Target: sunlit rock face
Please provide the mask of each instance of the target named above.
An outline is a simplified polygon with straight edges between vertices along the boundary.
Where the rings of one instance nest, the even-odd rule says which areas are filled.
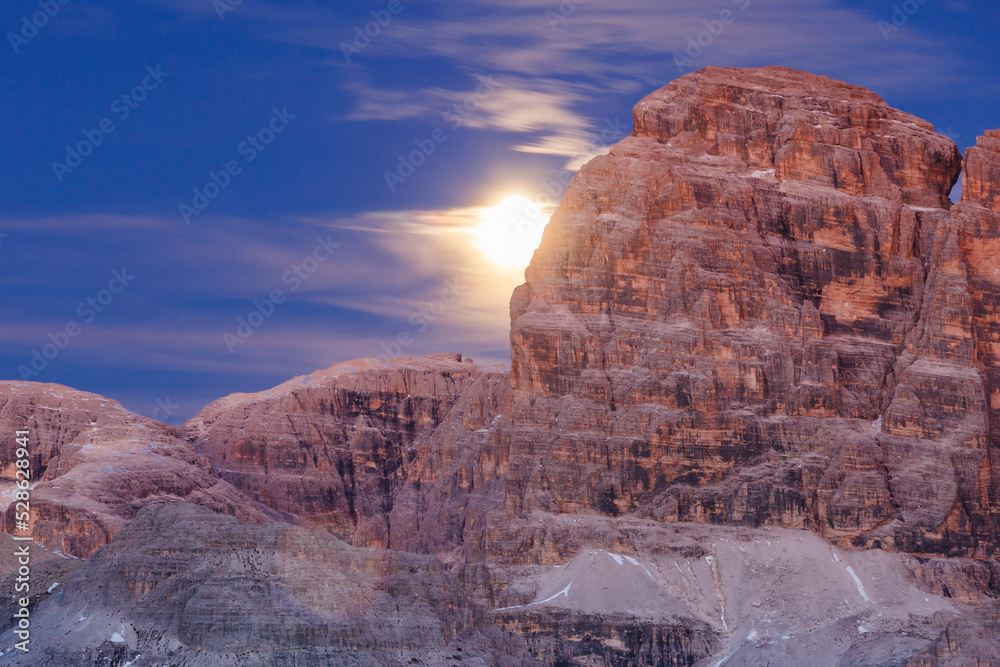
[[[954,555],[987,555],[997,550],[1000,390],[1000,239],[1000,134],[990,133],[968,152],[963,202],[953,207],[947,196],[960,175],[962,158],[955,145],[924,121],[892,108],[866,89],[781,67],[744,70],[709,68],[684,77],[638,102],[633,134],[584,167],[569,188],[511,302],[513,430],[506,507],[513,511],[632,513],[660,520],[811,529],[838,543]]]

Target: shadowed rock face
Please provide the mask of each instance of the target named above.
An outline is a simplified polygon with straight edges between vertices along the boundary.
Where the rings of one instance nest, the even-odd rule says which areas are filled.
[[[48,665],[164,664],[215,667],[220,665],[275,666],[449,664],[454,656],[464,665],[534,665],[519,638],[499,632],[488,620],[484,610],[465,599],[459,582],[434,558],[401,552],[351,547],[326,533],[279,523],[253,525],[186,503],[147,507],[86,565],[35,608],[32,618],[32,653],[13,652],[11,664]]]
[[[946,197],[959,176],[961,156],[955,146],[927,123],[890,107],[868,90],[785,68],[747,70],[709,68],[685,77],[643,99],[634,110],[634,134],[582,168],[567,193],[511,302],[513,428],[506,505],[512,511],[635,513],[661,520],[808,528],[840,543],[955,555],[989,555],[998,548],[995,419],[991,410],[1000,362],[996,357],[998,279],[992,242],[1000,233],[997,211],[998,138],[992,133],[966,156],[967,195],[954,208]]]
[[[360,546],[376,546],[444,554],[464,541],[466,531],[482,530],[476,517],[502,503],[502,467],[506,460],[508,381],[501,369],[484,369],[453,355],[441,354],[422,359],[362,360],[343,363],[258,394],[237,394],[215,401],[185,425],[185,436],[209,458],[221,477],[268,506],[303,517]]]
[[[0,428],[11,437],[0,438],[0,483],[5,511],[0,520],[3,532],[14,533],[15,523],[14,495],[16,466],[14,430],[29,430],[30,471],[34,485],[30,493],[31,533],[36,541],[83,559],[107,542],[146,504],[187,500],[248,521],[274,521],[281,515],[251,500],[214,474],[206,458],[199,455],[166,424],[131,413],[114,400],[53,384],[3,381],[0,385]]]

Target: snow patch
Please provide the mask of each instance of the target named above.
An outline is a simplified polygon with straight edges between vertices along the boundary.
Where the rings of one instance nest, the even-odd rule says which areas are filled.
[[[653,581],[659,585],[658,581],[647,567],[634,558],[629,556],[624,556],[624,559],[634,565],[643,569],[646,573]]]
[[[873,602],[866,593],[862,583],[860,579],[856,574],[851,566],[847,566],[846,570],[854,580],[858,590],[859,594],[863,597],[866,602]]]
[[[500,611],[521,608],[548,603],[561,595],[567,598],[572,585],[571,581],[565,588],[551,596],[543,600],[530,603],[526,605],[517,605],[495,609],[495,611]]]
[[[571,581],[564,589],[557,593],[545,599],[538,602],[531,604],[542,604],[550,601],[560,596],[565,596],[568,600],[568,594],[572,585]]]
[[[110,641],[114,643],[124,643],[125,640],[123,636],[117,632],[116,632],[111,636]]]
[[[728,654],[725,656],[718,662],[713,667],[720,667],[741,648],[743,643],[742,642]]]
[[[60,585],[60,582],[55,582],[47,589],[47,593],[51,593],[54,589]]]

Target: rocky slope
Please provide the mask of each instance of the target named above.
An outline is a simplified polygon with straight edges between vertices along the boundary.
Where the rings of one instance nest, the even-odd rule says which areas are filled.
[[[461,585],[436,559],[403,552],[352,547],[322,531],[311,531],[285,523],[249,524],[188,503],[148,506],[106,547],[36,606],[32,619],[32,652],[25,654],[4,645],[0,664],[63,667],[67,665],[183,665],[187,667],[356,665],[365,666],[424,664],[531,665],[523,640],[495,629],[482,609],[464,599]],[[6,614],[0,627],[10,627]]]
[[[837,544],[981,557],[998,552],[998,441],[992,404],[999,405],[995,268],[997,139],[991,134],[967,155],[963,203],[953,207],[948,198],[962,166],[957,147],[922,120],[891,108],[872,92],[811,74],[773,67],[747,71],[711,68],[684,77],[637,104],[634,134],[585,166],[569,188],[511,304],[513,428],[506,505],[512,511],[635,513],[660,520],[811,529]]]
[[[970,621],[995,642],[1000,624],[984,623],[979,610],[995,611],[1000,585],[1000,567],[971,559],[926,559],[878,550],[845,550],[830,545],[813,532],[782,529],[746,529],[583,514],[536,515],[505,521],[492,536],[492,560],[510,583],[501,590],[493,616],[497,625],[525,636],[534,655],[554,664],[663,665],[716,665],[726,656],[726,665],[898,665],[931,648],[955,625]],[[992,655],[970,637],[953,641],[943,655],[967,659]]]
[[[6,433],[28,429],[32,482],[30,497],[31,533],[36,541],[73,556],[86,557],[106,543],[146,504],[184,500],[251,521],[274,521],[282,515],[252,501],[215,475],[207,459],[199,455],[166,424],[131,413],[113,400],[58,385],[3,381],[0,385],[0,427]],[[0,521],[3,532],[14,533],[14,498],[17,445],[13,438],[0,439],[0,487],[5,511]]]

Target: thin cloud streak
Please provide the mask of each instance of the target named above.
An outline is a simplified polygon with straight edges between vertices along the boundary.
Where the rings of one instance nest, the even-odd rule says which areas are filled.
[[[421,86],[388,86],[378,83],[376,73],[389,60],[446,59],[459,71],[495,76],[501,85],[498,91],[484,99],[462,125],[470,129],[530,136],[509,143],[514,151],[573,158],[565,167],[575,169],[595,152],[585,149],[600,126],[586,109],[610,95],[630,94],[637,98],[683,73],[709,65],[738,66],[780,64],[866,85],[881,93],[918,90],[932,85],[940,92],[968,85],[968,64],[942,47],[940,40],[911,24],[894,36],[889,45],[876,25],[881,16],[875,11],[843,8],[831,0],[735,0],[706,3],[701,0],[678,0],[667,5],[640,0],[588,0],[563,18],[557,4],[476,0],[460,4],[433,2],[426,7],[435,17],[405,10],[366,47],[365,57],[348,66],[341,57],[342,43],[350,41],[352,26],[348,18],[323,8],[289,8],[255,0],[247,0],[232,17],[252,23],[262,38],[326,51],[333,71],[343,80],[338,86],[355,101],[345,119],[361,122],[440,118],[450,105],[462,101],[470,91]],[[723,10],[732,11],[736,19],[684,68],[675,66],[675,54],[682,54]],[[204,14],[204,8],[173,0],[173,7]]]

